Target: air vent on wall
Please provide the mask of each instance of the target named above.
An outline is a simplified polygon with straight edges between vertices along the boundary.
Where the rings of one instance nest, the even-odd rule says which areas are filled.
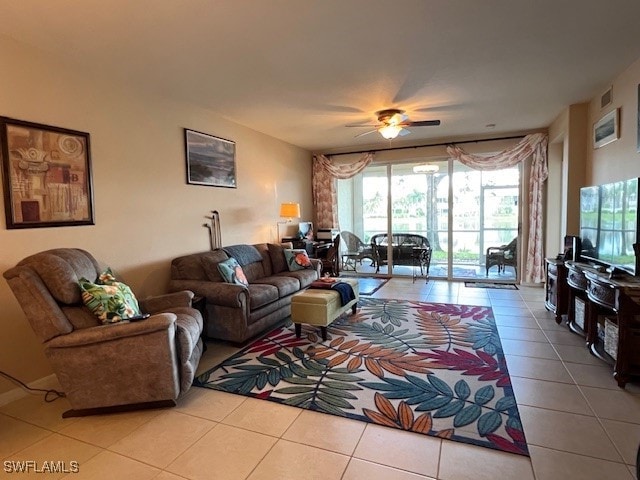
[[[612,102],[612,87],[610,87],[607,91],[602,94],[601,99],[601,109],[611,104]]]

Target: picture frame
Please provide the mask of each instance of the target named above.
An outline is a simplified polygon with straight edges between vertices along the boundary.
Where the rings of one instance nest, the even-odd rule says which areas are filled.
[[[604,115],[594,124],[593,135],[594,148],[600,148],[618,139],[619,137],[619,108],[617,108]]]
[[[7,229],[94,225],[93,185],[92,177],[89,133],[4,117],[0,117],[0,154],[2,166],[3,187],[6,223]]]
[[[235,153],[236,149],[234,141],[229,140],[185,128],[184,132],[186,160],[187,184],[232,188],[237,188]]]

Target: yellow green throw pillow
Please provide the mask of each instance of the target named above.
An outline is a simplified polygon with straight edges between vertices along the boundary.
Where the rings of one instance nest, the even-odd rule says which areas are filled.
[[[99,276],[95,283],[83,278],[79,279],[79,284],[82,294],[82,298],[84,303],[99,319],[104,324],[115,323],[133,317],[139,316],[141,312],[136,298],[129,286],[121,282],[116,281],[110,269],[108,269]]]

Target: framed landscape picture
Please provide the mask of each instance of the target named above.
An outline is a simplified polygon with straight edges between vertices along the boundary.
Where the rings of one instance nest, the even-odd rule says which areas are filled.
[[[0,117],[0,135],[6,227],[9,229],[86,225],[94,225],[94,218],[89,133],[72,130],[2,117]]]
[[[221,187],[236,188],[235,142],[192,130],[184,129],[187,167],[187,183],[192,184]]]
[[[612,142],[619,138],[619,109],[615,109],[606,114],[598,121],[594,125],[593,140],[594,144],[594,148],[599,148]]]

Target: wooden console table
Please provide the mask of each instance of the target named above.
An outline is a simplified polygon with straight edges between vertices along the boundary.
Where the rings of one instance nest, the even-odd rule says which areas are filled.
[[[587,343],[592,353],[614,365],[614,375],[619,387],[624,388],[631,375],[640,375],[640,319],[636,316],[640,315],[640,278],[627,275],[623,275],[619,278],[609,279],[607,274],[595,271],[584,270],[584,275],[588,281],[587,290],[587,297],[590,304],[586,316]],[[615,360],[606,353],[598,336],[598,306],[606,312],[609,319],[617,324],[618,333],[617,354]]]
[[[545,303],[545,308],[555,314],[555,319],[557,324],[562,323],[562,316],[568,313],[567,270],[563,259],[553,258],[546,258],[546,276]]]

